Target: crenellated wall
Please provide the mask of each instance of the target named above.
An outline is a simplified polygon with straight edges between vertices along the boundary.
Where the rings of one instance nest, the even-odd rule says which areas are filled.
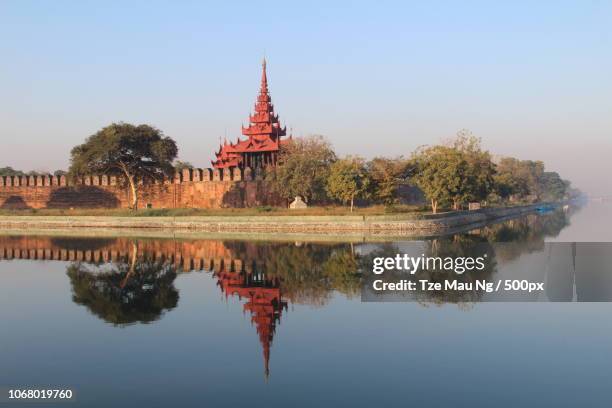
[[[270,194],[260,173],[251,168],[204,169],[190,168],[176,172],[173,178],[141,182],[139,189],[139,207],[166,208],[204,208],[249,207],[264,205],[276,205],[281,203]],[[38,176],[0,176],[0,208],[6,209],[49,208],[127,208],[131,202],[130,193],[120,178],[104,175],[87,176],[74,182],[65,176],[40,175]]]

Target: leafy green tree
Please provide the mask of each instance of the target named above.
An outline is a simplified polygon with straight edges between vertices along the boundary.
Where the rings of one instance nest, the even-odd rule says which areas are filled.
[[[399,189],[402,184],[406,182],[408,174],[409,162],[402,157],[393,159],[382,157],[376,157],[367,163],[367,172],[371,181],[370,185],[371,189],[371,194],[374,201],[383,203],[386,205],[391,205],[397,203]]]
[[[497,173],[494,177],[494,192],[500,197],[505,200],[515,196],[522,197],[528,195],[529,189],[525,180],[519,178],[518,176],[520,161],[514,158],[506,157],[500,160],[496,167]]]
[[[495,190],[499,196],[505,199],[513,197],[524,199],[531,195],[539,200],[542,194],[542,178],[544,171],[544,164],[540,161],[519,160],[514,158],[507,157],[501,159],[496,168],[497,172],[494,176],[494,180]]]
[[[541,179],[544,172],[544,163],[540,161],[521,161],[519,169],[519,176],[527,186],[530,195],[535,197],[536,201],[540,201],[542,196],[541,183]]]
[[[175,141],[169,137],[165,137],[161,131],[148,125],[135,125],[124,123],[113,123],[88,138],[84,143],[73,148],[71,152],[71,159],[70,174],[75,177],[81,176],[89,173],[100,173],[123,176],[131,194],[132,207],[135,211],[138,207],[138,183],[146,178],[160,178],[164,175],[172,176],[174,170],[172,163],[177,155],[178,151]]]
[[[349,157],[336,161],[331,167],[329,177],[327,181],[326,189],[330,197],[338,200],[345,204],[350,203],[350,211],[353,211],[355,198],[366,198],[369,185],[369,180],[364,160],[358,157]]]
[[[300,195],[309,202],[323,201],[327,199],[325,187],[332,163],[336,160],[336,156],[330,144],[321,136],[310,136],[302,138],[295,138],[281,145],[281,150],[277,166],[267,169],[265,177],[273,192],[286,199],[290,199]]]
[[[473,136],[471,132],[464,129],[458,133],[452,144],[454,148],[460,152],[465,162],[463,167],[462,182],[453,197],[453,209],[458,210],[461,203],[472,201],[480,201],[485,199],[494,190],[494,176],[496,172],[494,163],[492,161],[489,152],[481,149],[481,139]]]
[[[558,173],[554,172],[543,172],[543,173],[540,179],[540,188],[542,199],[552,201],[556,201],[560,200],[564,198],[569,187],[569,183],[561,178]]]
[[[424,147],[416,151],[413,158],[416,169],[413,179],[431,203],[433,214],[437,213],[439,205],[453,202],[454,198],[460,193],[464,175],[466,171],[467,164],[463,155],[456,148],[445,146],[433,146],[431,147]]]

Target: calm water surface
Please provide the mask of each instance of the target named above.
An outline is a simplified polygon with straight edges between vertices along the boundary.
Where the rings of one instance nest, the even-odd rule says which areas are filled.
[[[239,241],[53,237],[0,235],[0,363],[0,387],[69,387],[76,391],[76,406],[298,406],[505,406],[605,407],[612,406],[612,305],[608,303],[482,303],[445,294],[408,303],[361,303],[360,290],[361,274],[373,253],[396,252],[407,243],[277,243]],[[428,241],[422,244],[468,252],[474,243],[490,245],[496,261],[492,275],[516,268],[528,257],[541,254],[547,241],[612,241],[612,203],[591,203],[581,208],[526,217],[458,235]]]

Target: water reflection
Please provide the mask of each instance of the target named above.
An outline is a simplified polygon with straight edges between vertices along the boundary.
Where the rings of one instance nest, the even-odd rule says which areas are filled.
[[[539,256],[546,264],[546,272],[542,279],[546,284],[546,296],[553,301],[586,300],[610,300],[612,281],[608,266],[600,261],[606,256],[605,248],[600,248],[599,258],[587,251],[595,250],[586,246],[556,247],[563,253],[555,254],[545,245],[545,238],[555,236],[568,225],[570,212],[556,211],[543,215],[533,215],[488,226],[467,233],[415,242],[371,243],[278,243],[243,241],[104,238],[100,239],[10,236],[0,237],[0,259],[29,259],[67,262],[66,272],[71,286],[73,302],[84,307],[93,315],[117,327],[156,321],[179,305],[180,297],[175,282],[180,274],[198,270],[207,271],[225,296],[241,301],[255,328],[262,348],[265,374],[269,373],[270,352],[277,327],[290,302],[324,306],[336,292],[348,297],[360,296],[363,276],[372,268],[372,259],[413,251],[429,256],[446,257],[473,257],[486,255],[487,263],[483,270],[464,273],[458,278],[465,283],[486,279],[509,270],[510,266],[531,254]],[[484,299],[487,294],[476,288],[465,292],[452,291],[420,292],[415,295],[418,302],[429,304],[455,303],[463,305]],[[458,276],[431,270],[422,270],[417,277],[439,282]]]
[[[247,273],[243,270],[222,270],[214,273],[218,285],[226,296],[236,296],[240,299],[246,299],[242,309],[250,314],[252,322],[256,328],[263,352],[265,376],[269,377],[270,350],[277,323],[280,322],[282,312],[287,309],[287,301],[282,298],[280,287],[280,278],[268,277],[264,271],[254,271]]]
[[[545,251],[547,256],[546,291],[548,298],[552,301],[578,301],[589,302],[612,301],[612,246],[607,243],[556,243],[547,245]]]
[[[324,305],[335,291],[350,297],[360,294],[362,272],[371,269],[372,257],[387,256],[409,251],[414,244],[403,242],[372,244],[332,243],[271,243],[247,241],[185,240],[136,240],[125,238],[83,239],[79,238],[3,237],[0,241],[0,257],[70,261],[78,263],[69,266],[69,276],[75,289],[75,302],[90,305],[87,295],[93,299],[93,289],[84,290],[86,286],[93,288],[110,301],[121,302],[127,307],[144,307],[142,302],[155,302],[155,316],[173,308],[178,299],[172,284],[177,273],[198,270],[211,271],[216,279],[223,281],[231,275],[247,284],[273,282],[290,302]],[[463,274],[462,279],[471,280],[489,278],[498,271],[498,264],[507,264],[523,255],[544,252],[546,237],[556,236],[569,223],[567,212],[556,211],[545,215],[532,215],[492,225],[465,233],[421,241],[417,250],[428,256],[450,257],[487,256],[488,260],[485,270]],[[436,302],[453,302],[478,300],[481,294],[474,293],[458,299],[452,294],[442,292],[429,299]],[[118,317],[108,318],[96,313],[111,323],[119,324],[153,321],[153,317]],[[447,276],[438,272],[423,270],[423,278],[442,281]],[[561,279],[563,272],[549,280]]]
[[[71,261],[67,271],[73,287],[75,302],[87,306],[96,315],[113,324],[124,324],[153,321],[166,311],[175,307],[178,301],[178,293],[172,284],[177,273],[198,270],[211,271],[226,294],[229,287],[223,282],[240,282],[244,286],[274,286],[291,302],[323,306],[336,291],[350,297],[359,295],[363,273],[369,271],[374,257],[387,257],[416,250],[426,256],[451,257],[473,257],[485,255],[488,259],[485,269],[464,274],[459,277],[466,282],[489,278],[499,270],[498,265],[508,264],[526,254],[544,252],[545,238],[557,235],[568,223],[569,215],[562,210],[543,215],[532,215],[484,227],[467,233],[427,240],[417,244],[402,242],[374,244],[362,243],[357,244],[343,243],[326,244],[316,243],[271,243],[247,241],[184,240],[134,240],[126,238],[85,239],[77,238],[13,237],[0,238],[0,257]],[[442,291],[433,293],[423,293],[418,300],[439,303],[477,301],[483,296],[482,292],[462,293]],[[569,271],[560,270],[548,280],[552,299],[568,299],[568,294],[557,294],[555,280],[572,281],[562,277]],[[439,281],[449,278],[448,274],[424,269],[420,274],[423,279]],[[228,295],[241,294],[241,291],[231,291]],[[109,307],[112,302],[118,303],[115,308]],[[150,314],[144,312],[148,307]]]
[[[159,319],[163,312],[177,307],[179,295],[173,283],[177,276],[175,266],[160,260],[154,260],[138,256],[138,245],[133,243],[129,263],[120,258],[110,263],[95,263],[73,262],[68,265],[67,272],[71,284],[73,295],[72,299],[77,304],[86,306],[90,312],[104,320],[115,325],[124,325],[136,323],[148,323]]]

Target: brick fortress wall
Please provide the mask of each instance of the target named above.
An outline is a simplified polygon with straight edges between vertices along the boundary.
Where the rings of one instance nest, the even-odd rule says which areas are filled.
[[[139,187],[139,207],[143,208],[149,205],[153,208],[206,208],[251,207],[265,205],[278,205],[283,203],[271,195],[262,178],[261,173],[249,168],[203,169],[192,168],[183,170],[175,174],[174,178],[161,181],[144,181]],[[127,208],[131,202],[130,195],[122,180],[112,176],[88,176],[74,183],[64,176],[40,175],[38,176],[0,176],[0,208],[6,209],[51,208]]]

